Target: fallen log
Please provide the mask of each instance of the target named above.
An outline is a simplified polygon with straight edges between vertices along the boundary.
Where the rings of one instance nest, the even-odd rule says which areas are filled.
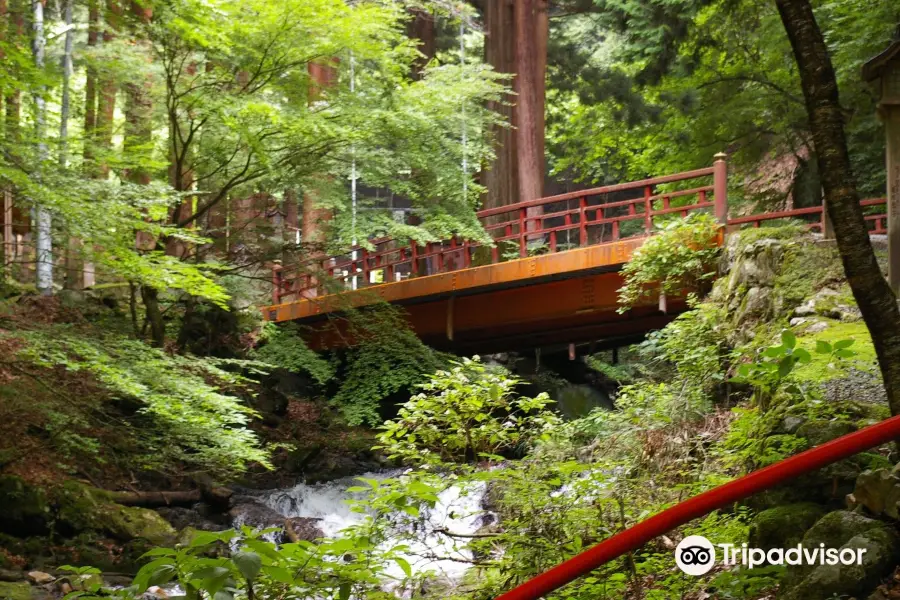
[[[189,506],[201,501],[202,495],[200,490],[192,490],[190,491],[157,491],[135,492],[114,491],[107,493],[110,500],[116,503],[127,506],[136,506],[148,508],[167,506]]]

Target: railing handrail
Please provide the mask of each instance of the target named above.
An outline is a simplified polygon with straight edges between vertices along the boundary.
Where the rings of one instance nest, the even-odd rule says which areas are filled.
[[[853,433],[846,435],[754,472],[677,504],[613,536],[568,560],[499,596],[495,600],[536,600],[601,566],[694,519],[809,472],[839,461],[866,450],[900,438],[900,414]]]
[[[550,196],[482,210],[475,214],[478,218],[484,218],[518,210],[536,207],[546,204],[623,191],[658,185],[713,175],[715,167],[707,167],[701,169],[631,182],[609,185]]]

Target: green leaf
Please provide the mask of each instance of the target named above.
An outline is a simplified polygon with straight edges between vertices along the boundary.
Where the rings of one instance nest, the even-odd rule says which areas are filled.
[[[832,348],[831,344],[825,341],[821,340],[817,340],[816,345],[816,352],[820,354],[829,354],[832,352]]]
[[[399,557],[395,557],[394,560],[400,567],[403,571],[407,577],[411,577],[412,573],[412,568],[408,561],[403,558]]]
[[[783,344],[786,348],[793,349],[796,345],[796,335],[791,331],[786,329],[781,332],[781,337]]]
[[[854,344],[855,340],[853,339],[845,339],[834,342],[834,348],[837,350],[848,348]]]
[[[811,360],[812,357],[808,351],[802,348],[796,348],[793,353],[793,356],[800,362],[804,364],[808,364]]]
[[[787,356],[778,362],[778,372],[779,376],[783,378],[790,374],[794,366],[794,358],[791,356]]]
[[[255,552],[238,551],[232,555],[232,560],[246,580],[253,581],[258,575],[262,565],[261,557]]]
[[[856,352],[847,348],[841,348],[843,349],[836,350],[834,354],[840,358],[848,358],[856,356]]]
[[[781,356],[785,353],[785,347],[780,345],[778,346],[772,346],[768,348],[762,352],[762,356],[768,358],[773,358]]]
[[[340,585],[339,590],[339,600],[349,600],[351,593],[351,585],[345,582]]]

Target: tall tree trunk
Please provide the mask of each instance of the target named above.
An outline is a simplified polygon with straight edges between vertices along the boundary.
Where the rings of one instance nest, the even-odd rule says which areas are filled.
[[[95,135],[98,150],[104,155],[108,154],[111,150],[113,133],[116,96],[118,89],[117,84],[113,76],[106,72],[99,82]],[[105,15],[106,26],[103,32],[103,43],[107,44],[114,40],[121,25],[122,8],[119,0],[107,0]],[[108,161],[103,157],[98,169],[100,179],[107,179],[109,172]]]
[[[434,58],[436,51],[436,31],[434,15],[424,9],[414,8],[409,11],[412,16],[411,20],[407,23],[407,34],[409,38],[418,40],[417,47],[423,56],[416,59],[413,64],[413,76],[417,79],[421,77],[422,70],[429,61]]]
[[[516,64],[516,90],[518,94],[516,105],[516,130],[519,191],[517,201],[526,201],[539,198],[543,195],[544,173],[544,84],[546,57],[540,57],[539,48],[542,44],[546,53],[546,32],[539,31],[540,27],[547,25],[546,3],[539,0],[520,0],[515,4]],[[542,211],[539,206],[527,210],[528,216],[533,217],[540,215]],[[538,221],[530,221],[527,230],[540,229]]]
[[[9,188],[5,185],[0,187],[0,222],[2,226],[2,237],[3,243],[2,250],[2,277],[11,276],[11,268],[14,252],[13,230],[12,223],[12,197]],[[5,41],[7,29],[7,0],[0,0],[0,61],[5,60],[5,55],[2,49],[2,45]],[[2,109],[2,103],[4,95],[0,87],[0,109]]]
[[[301,207],[302,214],[301,231],[301,241],[311,252],[310,258],[325,258],[321,249],[327,239],[326,227],[332,216],[331,210],[318,207],[317,197],[318,195],[315,189],[310,189],[305,191]],[[309,101],[312,102],[318,99],[324,90],[334,85],[337,78],[337,71],[333,64],[325,63],[309,63],[308,67],[310,78]],[[316,296],[316,291],[314,287],[306,295],[312,297]]]
[[[809,0],[775,0],[799,69],[811,131],[824,191],[826,207],[834,228],[835,237],[848,281],[873,341],[892,414],[900,415],[900,311],[895,297],[879,267],[866,228],[848,153],[836,77],[827,47],[817,23]]]
[[[486,166],[481,176],[481,182],[487,189],[483,204],[483,208],[491,208],[516,202],[518,196],[519,180],[517,154],[516,113],[515,109],[516,97],[507,93],[500,101],[488,103],[488,108],[504,117],[511,127],[493,126],[491,134],[495,141],[495,150],[496,156],[492,164]],[[490,0],[485,3],[484,21],[485,25],[485,61],[493,67],[496,72],[506,74],[514,74],[516,69],[514,4],[509,0]]]
[[[53,266],[51,228],[51,216],[49,211],[38,203],[36,209],[37,233],[36,243],[37,259],[37,289],[43,295],[52,295],[53,289]],[[39,86],[36,90],[34,97],[35,105],[35,138],[39,163],[38,170],[38,177],[47,158],[47,145],[45,139],[45,128],[46,110],[43,86]],[[44,66],[45,45],[43,11],[43,0],[32,0],[33,20],[33,56],[36,68],[40,72]]]
[[[61,169],[66,170],[68,163],[68,124],[70,113],[70,83],[73,72],[72,58],[74,31],[71,27],[73,19],[73,0],[65,0],[63,8],[63,15],[65,23],[68,28],[65,35],[64,50],[62,61],[62,72],[63,78],[61,102],[58,161]],[[64,280],[64,288],[72,290],[80,290],[84,288],[84,271],[81,259],[81,241],[70,237],[66,254],[66,276]]]
[[[141,286],[141,296],[145,307],[146,315],[150,328],[152,342],[155,347],[163,347],[165,343],[165,326],[159,303],[159,294],[157,289],[149,286]]]
[[[138,160],[137,164],[130,166],[125,175],[127,181],[146,186],[151,180],[151,175],[144,163],[144,155],[152,139],[152,100],[150,94],[153,81],[148,74],[141,83],[130,83],[126,85],[125,130],[123,146],[124,153],[131,160]],[[137,21],[143,25],[149,25],[152,18],[152,8],[132,0],[130,10]],[[144,232],[138,232],[135,242],[138,249],[151,250],[157,245],[155,237]],[[152,61],[151,50],[143,32],[137,37],[137,45],[145,51],[148,64]]]
[[[86,71],[85,94],[85,113],[83,158],[88,165],[89,175],[94,173],[94,166],[89,163],[93,160],[93,148],[96,123],[97,99],[96,87],[97,77],[96,68],[89,64]],[[99,39],[99,0],[88,0],[88,33],[87,44],[89,49],[97,46]]]

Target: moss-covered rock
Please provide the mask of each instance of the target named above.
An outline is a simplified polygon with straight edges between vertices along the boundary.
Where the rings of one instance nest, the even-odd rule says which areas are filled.
[[[798,428],[796,432],[797,436],[807,439],[811,446],[816,446],[853,432],[857,428],[851,423],[847,422],[823,420],[813,420],[805,423]]]
[[[0,530],[10,534],[21,536],[39,535],[47,532],[51,514],[47,498],[42,489],[28,484],[20,478],[12,475],[1,475],[0,483]]]
[[[32,587],[26,582],[0,582],[0,600],[33,600]]]
[[[826,544],[826,547],[837,547],[858,552],[864,550],[861,564],[818,565],[813,567],[806,567],[805,575],[792,584],[786,585],[780,597],[786,600],[807,600],[815,598],[859,597],[872,591],[884,576],[892,571],[900,557],[900,538],[894,530],[882,524],[878,524],[857,535],[852,537],[840,546]],[[812,547],[804,537],[804,547]]]
[[[55,491],[53,499],[57,509],[57,517],[58,525],[72,533],[91,531],[107,534],[116,539],[125,542],[140,538],[159,545],[164,545],[174,540],[176,533],[170,524],[157,513],[149,509],[123,506],[112,502],[104,492],[70,480]]]
[[[774,548],[796,545],[803,537],[806,532],[826,513],[826,509],[820,505],[808,502],[791,504],[776,507],[760,512],[752,521],[749,532],[749,546],[767,550]]]

